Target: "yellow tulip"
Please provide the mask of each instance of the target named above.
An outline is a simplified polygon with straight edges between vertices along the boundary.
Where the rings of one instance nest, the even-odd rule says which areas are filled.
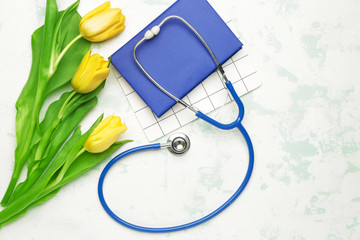
[[[83,58],[73,77],[71,83],[76,92],[83,93],[89,93],[95,89],[106,79],[109,74],[110,70],[108,67],[110,61],[105,61],[99,54],[95,54],[90,56],[92,50],[89,50]]]
[[[100,42],[106,40],[115,36],[125,29],[125,25],[124,24],[125,20],[125,16],[121,13],[121,9],[115,8],[110,9],[110,2],[107,1],[103,4],[88,13],[81,19],[79,27],[80,34],[86,39],[92,42]]]
[[[121,123],[121,117],[111,115],[99,123],[99,124],[90,135],[84,144],[84,148],[91,153],[99,153],[104,151],[108,149],[112,144],[116,142],[120,135],[126,131],[127,129],[124,123]]]

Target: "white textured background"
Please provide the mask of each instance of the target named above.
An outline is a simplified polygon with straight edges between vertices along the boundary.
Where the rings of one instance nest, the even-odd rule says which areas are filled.
[[[291,239],[296,240],[311,239],[360,239],[360,28],[360,0],[335,1],[259,0],[213,0],[231,12],[242,40],[247,46],[251,47],[263,84],[259,89],[242,98],[247,111],[243,122],[254,141],[256,160],[253,177],[246,190],[232,206],[214,219],[198,227],[185,231],[167,234],[149,234],[132,231],[117,224],[106,215],[99,203],[96,190],[98,178],[105,162],[76,181],[63,188],[56,197],[30,211],[23,217],[0,230],[0,239],[222,239]],[[199,120],[181,129],[191,137],[193,146],[190,152],[183,157],[176,158],[164,151],[137,155],[124,160],[111,171],[106,183],[105,193],[110,204],[118,214],[135,223],[151,226],[163,226],[182,223],[202,216],[218,206],[235,191],[244,174],[247,164],[247,153],[237,131],[226,132],[220,131]],[[27,78],[31,62],[30,35],[44,20],[45,0],[29,1],[0,1],[0,100],[1,123],[0,128],[0,196],[5,191],[13,169],[15,102]],[[105,44],[93,45],[94,50],[108,56],[114,51],[113,46],[119,47],[174,1],[167,0],[113,0],[112,5],[123,9],[125,15],[127,28],[121,35]],[[122,137],[136,140],[120,150],[146,143],[146,139],[124,95],[112,74],[99,98],[99,103],[83,124],[85,129],[100,113],[120,115],[130,129]],[[234,104],[230,104],[212,115],[228,122],[236,114]],[[82,0],[79,10],[82,15],[101,3],[94,0]],[[67,6],[71,1],[59,1],[60,8]]]

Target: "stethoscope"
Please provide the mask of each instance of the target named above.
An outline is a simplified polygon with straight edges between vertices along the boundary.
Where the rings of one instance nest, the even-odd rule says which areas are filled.
[[[226,208],[239,196],[246,186],[251,176],[254,163],[254,153],[252,143],[250,137],[241,123],[244,116],[244,107],[231,82],[228,80],[222,67],[215,56],[212,50],[201,36],[187,21],[180,17],[173,15],[165,18],[159,25],[154,27],[146,32],[144,37],[135,45],[133,52],[133,56],[136,63],[149,80],[154,84],[162,91],[177,102],[183,105],[195,113],[196,116],[216,127],[224,130],[228,130],[238,128],[247,143],[249,155],[249,163],[245,178],[237,190],[229,199],[213,212],[197,220],[185,224],[169,227],[158,228],[146,227],[133,224],[126,221],[117,216],[109,207],[104,199],[103,190],[103,183],[106,175],[110,168],[118,161],[128,155],[146,150],[166,148],[171,152],[175,154],[182,154],[189,150],[190,146],[190,139],[184,134],[180,133],[176,133],[170,136],[167,142],[162,144],[158,143],[136,147],[125,151],[113,158],[105,167],[100,176],[98,186],[98,193],[101,204],[110,217],[111,217],[117,222],[127,227],[138,231],[149,232],[169,232],[181,230],[196,226],[212,218],[221,212]],[[198,38],[206,48],[214,61],[225,83],[225,84],[236,103],[239,111],[238,116],[234,122],[227,124],[221,123],[209,117],[182,100],[174,96],[155,81],[139,62],[136,56],[136,50],[140,44],[154,37],[159,34],[161,26],[170,19],[177,19],[184,23]]]

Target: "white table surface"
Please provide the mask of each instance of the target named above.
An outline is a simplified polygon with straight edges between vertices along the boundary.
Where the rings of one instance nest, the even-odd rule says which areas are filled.
[[[172,239],[291,239],[295,240],[312,239],[360,239],[360,50],[360,2],[356,0],[334,1],[239,0],[213,0],[231,12],[242,40],[250,47],[264,84],[259,89],[243,97],[246,113],[243,123],[252,137],[256,155],[254,172],[248,187],[230,208],[212,220],[198,227],[184,231],[166,234],[150,234],[137,232],[119,225],[107,216],[99,203],[97,195],[97,181],[106,160],[102,164],[62,189],[53,199],[31,210],[23,217],[0,230],[0,239]],[[186,156],[176,158],[165,151],[142,154],[124,159],[109,174],[105,188],[105,195],[117,214],[134,223],[157,227],[183,223],[201,217],[217,207],[234,192],[244,175],[247,165],[247,151],[237,131],[226,132],[210,127],[205,123],[198,120],[180,129],[191,137],[193,146]],[[0,1],[0,72],[1,76],[0,103],[1,124],[0,129],[0,196],[5,192],[13,167],[15,143],[15,102],[28,76],[31,62],[30,35],[44,20],[45,0],[30,1]],[[121,115],[129,130],[121,137],[135,140],[119,151],[148,142],[138,122],[114,76],[110,75],[105,88],[99,95],[99,103],[84,121],[83,130],[101,113]],[[153,18],[174,1],[168,0],[113,0],[112,5],[123,9],[125,15],[127,28],[122,34],[106,43],[92,46],[95,51],[107,56],[123,44]],[[235,104],[230,104],[211,115],[227,121],[236,115]],[[79,10],[82,15],[101,3],[94,0],[82,0]],[[58,1],[62,9],[72,1]]]

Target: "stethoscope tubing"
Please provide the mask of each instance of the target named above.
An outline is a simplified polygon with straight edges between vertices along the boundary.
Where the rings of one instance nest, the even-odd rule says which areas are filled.
[[[172,232],[187,229],[196,226],[205,222],[209,220],[217,215],[223,211],[235,201],[243,191],[247,185],[250,179],[253,170],[254,162],[254,152],[252,143],[250,138],[247,132],[244,127],[239,123],[237,127],[242,134],[247,145],[249,154],[249,162],[247,171],[245,177],[243,181],[234,194],[224,203],[218,208],[209,214],[199,219],[185,224],[169,227],[165,227],[157,228],[140,226],[126,221],[116,215],[109,207],[104,197],[103,190],[103,186],[106,175],[112,166],[121,159],[131,154],[138,152],[149,150],[159,149],[162,147],[159,143],[141,146],[130,149],[118,155],[111,160],[106,166],[102,172],[99,179],[98,188],[98,194],[100,202],[104,209],[111,218],[124,226],[134,230],[151,233],[161,233]]]
[[[106,166],[101,174],[98,185],[98,193],[101,204],[110,217],[111,217],[117,222],[131,229],[144,232],[157,233],[172,232],[187,229],[196,226],[209,220],[217,215],[224,210],[235,201],[238,196],[242,193],[249,181],[253,170],[254,162],[254,149],[250,138],[247,132],[241,123],[245,112],[243,104],[236,92],[231,82],[227,78],[222,67],[219,63],[211,49],[200,35],[189,23],[179,16],[167,16],[159,25],[154,27],[151,31],[155,30],[153,35],[148,38],[146,35],[135,45],[133,52],[133,56],[136,63],[149,80],[155,84],[160,90],[176,101],[182,104],[189,109],[195,112],[196,116],[214,126],[224,130],[230,130],[236,128],[240,131],[244,138],[248,148],[249,158],[248,168],[244,179],[234,194],[224,203],[218,208],[209,214],[197,220],[185,224],[169,227],[155,228],[136,225],[126,221],[117,216],[109,207],[107,204],[103,194],[103,182],[110,168],[118,161],[124,157],[137,152],[161,148],[161,143],[153,144],[132,148],[114,157]],[[139,62],[136,57],[136,50],[139,45],[146,40],[150,39],[159,33],[161,26],[170,19],[177,19],[183,22],[186,26],[190,28],[203,44],[213,59],[224,80],[227,87],[238,107],[238,117],[232,123],[224,124],[217,121],[204,114],[182,100],[174,96],[155,81]]]

